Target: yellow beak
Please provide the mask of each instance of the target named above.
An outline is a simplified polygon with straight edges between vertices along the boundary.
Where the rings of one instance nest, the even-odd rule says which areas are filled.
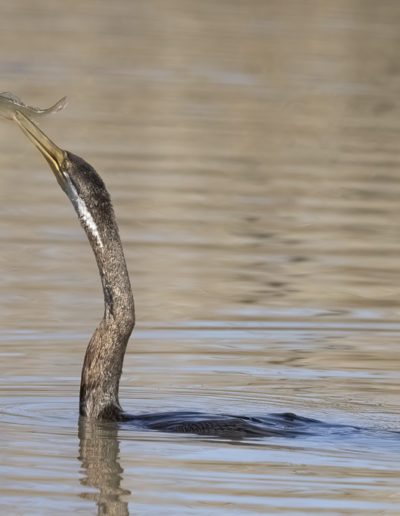
[[[21,129],[28,138],[38,149],[47,161],[56,177],[57,181],[65,192],[66,184],[66,179],[63,172],[67,165],[68,160],[66,151],[60,148],[47,137],[39,127],[20,111],[15,111],[15,119]]]

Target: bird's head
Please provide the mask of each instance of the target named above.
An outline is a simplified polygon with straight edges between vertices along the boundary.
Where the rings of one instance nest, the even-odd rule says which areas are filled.
[[[84,228],[91,240],[101,248],[103,247],[102,238],[100,228],[110,224],[114,216],[109,195],[101,178],[92,166],[80,157],[62,149],[52,142],[38,126],[22,113],[17,111],[14,118],[26,136],[38,149],[49,164],[61,188],[67,195],[74,207]]]

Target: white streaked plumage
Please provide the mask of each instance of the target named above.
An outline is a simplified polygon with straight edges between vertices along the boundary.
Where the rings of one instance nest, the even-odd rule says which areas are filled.
[[[78,194],[73,184],[69,181],[67,181],[68,187],[70,191],[70,198],[73,205],[79,217],[82,221],[84,225],[96,240],[100,248],[103,248],[103,244],[96,224],[91,214],[87,208],[86,205],[82,199]]]

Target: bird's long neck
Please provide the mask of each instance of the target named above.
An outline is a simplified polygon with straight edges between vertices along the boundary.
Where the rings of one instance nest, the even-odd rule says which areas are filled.
[[[118,419],[121,412],[118,396],[119,386],[126,346],[134,326],[135,320],[133,296],[123,251],[116,222],[112,210],[111,216],[105,225],[93,220],[88,220],[87,214],[75,206],[82,225],[86,232],[94,252],[100,273],[103,288],[105,308],[103,318],[94,333],[87,347],[82,372],[80,394],[80,414],[99,419]]]

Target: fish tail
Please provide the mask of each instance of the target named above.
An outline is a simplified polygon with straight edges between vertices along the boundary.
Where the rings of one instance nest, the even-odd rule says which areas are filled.
[[[65,96],[59,100],[52,106],[42,111],[47,114],[47,113],[58,112],[62,110],[66,107],[67,103],[67,97]]]

